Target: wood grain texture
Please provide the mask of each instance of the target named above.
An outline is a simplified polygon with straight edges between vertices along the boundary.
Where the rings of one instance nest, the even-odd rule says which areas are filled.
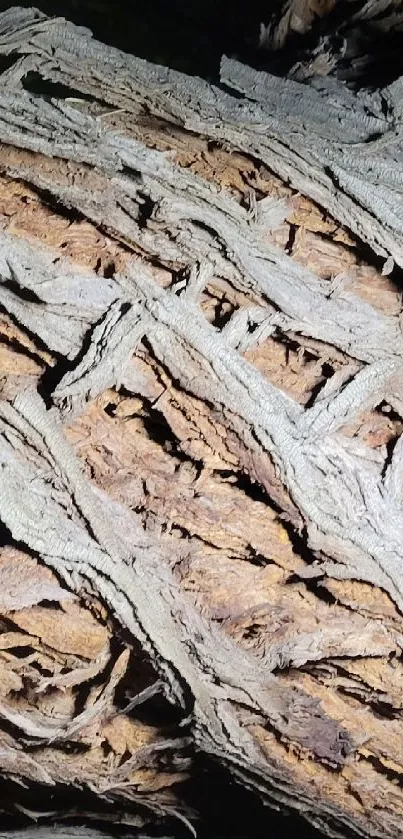
[[[5,686],[0,697],[0,772],[36,783],[84,788],[119,805],[122,822],[142,829],[150,819],[194,818],[181,799],[180,783],[191,770],[195,752],[210,755],[266,802],[295,810],[329,835],[400,837],[403,800],[402,705],[402,349],[400,292],[394,283],[358,258],[343,222],[377,252],[400,263],[399,128],[393,129],[382,105],[390,90],[370,98],[342,89],[298,87],[288,81],[259,78],[232,62],[223,62],[223,78],[249,97],[241,100],[224,91],[121,54],[92,41],[87,32],[34,11],[12,10],[0,16],[0,49],[15,61],[0,77],[1,193],[6,197],[0,232],[1,351],[5,358],[0,407],[1,520],[3,525],[0,661]],[[156,695],[177,715],[174,729],[143,722],[138,710]],[[69,88],[68,98],[24,90],[22,82],[30,72]],[[243,155],[245,149],[335,216],[337,223]],[[196,132],[237,148],[238,158],[220,147],[216,154]],[[19,670],[10,650],[26,646],[30,653]],[[131,711],[125,710],[119,686],[132,683]],[[80,757],[54,758],[71,744],[80,745]],[[17,743],[29,744],[23,770],[16,760]],[[369,138],[391,131],[391,146]],[[35,580],[28,594],[20,589],[27,573]],[[110,106],[117,109],[118,125],[109,119]],[[290,226],[299,236],[288,246]],[[72,102],[72,91],[86,97]]]

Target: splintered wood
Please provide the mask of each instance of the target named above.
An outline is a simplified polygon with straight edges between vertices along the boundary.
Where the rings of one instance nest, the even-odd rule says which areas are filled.
[[[0,82],[0,387],[0,442],[2,547],[0,557],[0,774],[13,782],[14,807],[47,818],[16,785],[55,789],[53,815],[76,816],[75,788],[86,793],[83,815],[106,823],[111,802],[116,820],[133,828],[197,819],[182,791],[199,751],[219,762],[269,804],[295,810],[328,835],[400,837],[403,809],[403,509],[403,401],[400,267],[403,263],[400,123],[397,119],[401,83],[370,97],[331,83],[308,88],[223,60],[223,81],[244,98],[96,44],[87,31],[21,8],[0,15],[0,54],[8,57]],[[355,237],[367,243],[366,260]]]

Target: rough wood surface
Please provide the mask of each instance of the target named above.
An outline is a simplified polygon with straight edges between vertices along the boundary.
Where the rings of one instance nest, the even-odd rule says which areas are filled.
[[[382,91],[354,93],[332,79],[316,80],[311,87],[256,71],[223,57],[221,78],[226,87],[243,94],[240,99],[195,77],[189,77],[172,70],[152,65],[91,40],[87,31],[55,20],[47,25],[41,13],[12,10],[4,14],[0,35],[0,53],[19,58],[3,75],[5,93],[0,101],[1,115],[0,139],[11,143],[18,135],[18,104],[22,92],[14,100],[12,90],[18,91],[23,80],[30,77],[33,85],[43,79],[103,102],[136,117],[142,106],[155,115],[164,117],[196,133],[203,133],[217,141],[224,142],[255,156],[296,188],[316,201],[367,242],[380,255],[391,255],[398,265],[402,264],[401,136],[402,82],[398,80]],[[84,153],[88,163],[98,154],[105,121],[98,118],[92,144]],[[30,112],[33,131],[36,119],[46,119],[42,104],[41,114],[36,115],[37,102],[27,96],[27,118]],[[83,152],[77,139],[72,148],[64,134],[63,152],[76,160]],[[27,134],[21,142],[27,148],[41,149],[40,136],[31,135],[27,124]],[[74,132],[89,116],[76,110],[71,128]],[[60,114],[59,125],[68,128],[69,118]],[[105,161],[111,162],[112,149],[105,150]],[[46,130],[42,140],[46,147]]]
[[[124,55],[91,40],[88,32],[29,10],[11,10],[0,16],[0,51],[10,57],[0,79],[1,198],[0,267],[0,358],[3,365],[0,410],[1,519],[3,526],[0,657],[2,674],[0,769],[4,777],[49,787],[86,790],[88,817],[113,801],[115,820],[134,829],[175,816],[188,824],[194,816],[181,795],[181,784],[193,769],[195,752],[210,755],[268,803],[294,809],[329,835],[400,837],[402,810],[403,583],[401,299],[400,287],[363,260],[341,221],[386,260],[385,272],[402,263],[399,84],[372,97],[330,84],[311,88],[257,74],[233,62],[223,61],[223,80],[251,97],[240,99],[223,90]],[[152,702],[157,700],[174,721],[162,727]],[[319,201],[323,211],[296,193],[296,189]]]

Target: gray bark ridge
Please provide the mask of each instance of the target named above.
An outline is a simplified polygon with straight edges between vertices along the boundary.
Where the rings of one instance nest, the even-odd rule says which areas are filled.
[[[48,191],[68,207],[73,207],[127,243],[155,255],[167,267],[187,267],[199,263],[243,291],[257,291],[270,304],[266,310],[267,327],[306,335],[333,344],[348,355],[367,362],[393,355],[397,358],[401,355],[403,344],[400,318],[385,316],[347,290],[334,291],[329,282],[319,280],[314,274],[298,265],[281,251],[263,241],[260,226],[251,222],[247,212],[238,203],[192,173],[172,164],[163,153],[151,151],[140,143],[104,128],[95,117],[80,112],[62,102],[45,102],[26,93],[4,93],[0,92],[0,142],[66,161],[65,168],[35,167],[32,160],[7,163],[7,154],[3,155],[0,165],[7,173]],[[65,291],[62,287],[45,317],[51,318]],[[145,194],[152,208],[147,220],[143,223],[142,212]],[[39,336],[44,342],[50,326],[38,324]],[[87,297],[82,300],[83,312],[91,291],[89,283]],[[86,178],[79,174],[80,166],[85,166]],[[282,314],[273,317],[273,304]],[[66,319],[71,315],[65,306]]]
[[[26,392],[0,405],[3,490],[0,502],[0,517],[13,536],[53,568],[76,593],[92,589],[149,652],[177,701],[186,707],[186,694],[193,696],[193,733],[198,746],[230,765],[234,773],[272,799],[292,804],[296,781],[263,758],[245,721],[240,725],[240,708],[265,719],[285,738],[314,753],[317,760],[338,767],[354,759],[356,744],[303,693],[286,689],[272,673],[278,659],[265,658],[266,675],[255,658],[242,652],[226,636],[200,617],[181,592],[171,576],[161,547],[146,536],[135,516],[94,488],[83,476],[75,458],[64,439],[58,409],[47,410],[36,392]],[[109,294],[115,283],[114,298],[136,303],[137,314],[143,311],[142,326],[154,351],[182,386],[224,411],[231,428],[242,437],[251,427],[262,453],[271,452],[316,539],[324,539],[334,565],[327,564],[322,572],[365,579],[388,590],[397,602],[402,602],[398,531],[403,518],[394,495],[397,482],[392,474],[385,485],[380,457],[370,457],[363,446],[337,437],[338,422],[356,410],[364,393],[372,392],[374,379],[382,381],[395,373],[396,362],[393,358],[364,368],[348,386],[305,413],[255,371],[196,310],[193,302],[157,287],[136,262],[129,274],[104,282]],[[27,272],[18,275],[49,295],[51,286],[43,272],[44,257],[36,268],[37,249],[21,243]],[[318,824],[329,815],[327,805],[319,806],[300,790],[306,815]],[[65,400],[71,386],[75,397],[82,370],[84,391],[88,392],[86,357],[78,363],[76,378],[66,380],[61,388]],[[131,306],[108,308],[113,323],[118,311],[123,336],[123,320],[127,317],[127,334],[135,342]],[[17,260],[19,241],[3,234],[2,247]],[[105,359],[90,345],[87,352],[92,365],[104,366]],[[63,265],[59,264],[55,283],[64,281]],[[95,324],[92,344],[97,344],[102,334]],[[36,317],[43,308],[43,301],[26,305],[37,308]],[[397,544],[392,540],[391,515]],[[105,292],[100,278],[100,297]],[[380,507],[382,493],[385,497],[384,507]]]
[[[136,517],[95,488],[84,478],[75,457],[64,439],[56,410],[47,411],[36,391],[20,393],[13,403],[0,402],[0,454],[3,490],[0,502],[0,517],[15,539],[41,558],[76,592],[92,591],[104,601],[119,620],[153,657],[154,662],[170,687],[172,698],[186,707],[186,692],[191,694],[193,707],[192,714],[195,742],[201,749],[218,757],[251,785],[264,785],[268,796],[291,804],[295,792],[291,774],[269,766],[263,758],[246,721],[242,723],[236,712],[238,706],[266,719],[287,739],[316,754],[318,760],[333,766],[343,765],[354,748],[345,731],[320,710],[320,705],[297,689],[286,689],[271,672],[274,662],[258,662],[197,613],[175,582],[158,542],[146,537]],[[310,801],[302,791],[308,811]]]
[[[16,56],[16,63],[0,77],[2,88],[19,90],[27,72],[34,71],[44,79],[64,84],[76,91],[135,114],[143,107],[191,131],[199,132],[256,156],[296,188],[316,201],[382,256],[392,256],[398,265],[403,266],[402,131],[401,119],[403,104],[401,79],[381,91],[353,93],[335,79],[315,81],[310,86],[258,72],[224,56],[220,78],[226,89],[210,85],[205,82],[124,54],[92,39],[88,31],[59,19],[49,20],[38,11],[15,8],[3,13],[0,20],[0,54]],[[228,93],[228,87],[242,94],[242,100]]]
[[[73,370],[62,379],[54,393],[55,402],[65,411],[77,398],[82,406],[105,387],[119,384],[121,364],[129,360],[142,336],[146,335],[155,355],[169,370],[172,376],[185,390],[223,410],[234,433],[249,447],[252,431],[256,453],[272,458],[308,530],[309,544],[328,558],[318,565],[317,574],[325,572],[333,576],[365,580],[386,590],[403,612],[403,586],[400,571],[402,559],[400,530],[403,522],[396,474],[400,473],[401,447],[397,446],[385,474],[386,451],[370,451],[360,442],[338,434],[339,427],[352,420],[363,409],[377,404],[390,392],[401,394],[401,361],[393,356],[365,365],[347,385],[343,382],[305,411],[266,379],[238,354],[197,310],[192,301],[158,287],[136,262],[128,276],[116,277],[113,296],[122,300],[107,312],[102,327],[95,326],[88,351]],[[46,304],[25,303],[15,295],[27,312],[24,321],[33,333],[42,324],[41,337],[52,350],[52,332],[46,336]],[[111,356],[103,351],[105,323],[116,318],[116,310],[119,314],[119,343],[111,342]],[[34,284],[36,252],[24,244],[22,248],[26,267],[29,253],[31,257],[30,269],[20,275],[21,288],[27,275]],[[19,242],[3,234],[1,242],[6,253],[18,252]],[[49,288],[41,272],[35,289]],[[63,323],[65,305],[71,311],[66,299],[59,314]],[[65,288],[58,264],[58,281]],[[107,280],[104,287],[111,293],[111,281]],[[101,280],[98,298],[102,298],[103,288]],[[114,358],[118,347],[119,366]]]

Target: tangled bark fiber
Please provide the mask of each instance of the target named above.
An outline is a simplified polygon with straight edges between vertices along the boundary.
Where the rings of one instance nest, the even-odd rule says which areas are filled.
[[[244,93],[243,98],[127,56],[92,41],[88,32],[30,10],[11,10],[0,17],[0,52],[10,57],[0,80],[0,166],[9,192],[13,179],[34,189],[29,200],[41,206],[40,197],[77,213],[74,224],[97,236],[97,248],[115,249],[114,263],[80,266],[57,250],[20,236],[14,213],[3,216],[0,238],[0,300],[7,362],[0,406],[1,521],[4,527],[3,573],[5,584],[3,651],[23,644],[19,632],[28,630],[32,661],[25,659],[19,679],[6,655],[0,762],[3,774],[32,783],[84,787],[118,808],[121,823],[141,828],[151,818],[192,815],[171,789],[191,770],[191,748],[212,756],[267,802],[295,809],[330,835],[401,836],[403,753],[401,743],[402,685],[402,399],[400,294],[374,272],[363,295],[346,279],[320,277],[277,247],[289,208],[280,200],[252,192],[248,208],[208,180],[149,146],[157,142],[177,151],[198,146],[197,132],[252,154],[328,210],[388,261],[387,270],[402,263],[399,82],[372,97],[329,84],[310,88],[259,74],[224,59],[223,81]],[[53,654],[43,648],[44,601],[60,601],[72,634],[83,620],[94,647],[82,657],[70,642]],[[160,693],[179,713],[173,733],[142,722],[136,711]],[[130,685],[134,716],[117,714],[119,685]],[[80,752],[60,763],[56,755],[74,743]],[[34,574],[34,588],[26,593],[22,575]],[[52,705],[64,690],[67,701],[52,714]],[[30,745],[16,761],[17,743]]]

